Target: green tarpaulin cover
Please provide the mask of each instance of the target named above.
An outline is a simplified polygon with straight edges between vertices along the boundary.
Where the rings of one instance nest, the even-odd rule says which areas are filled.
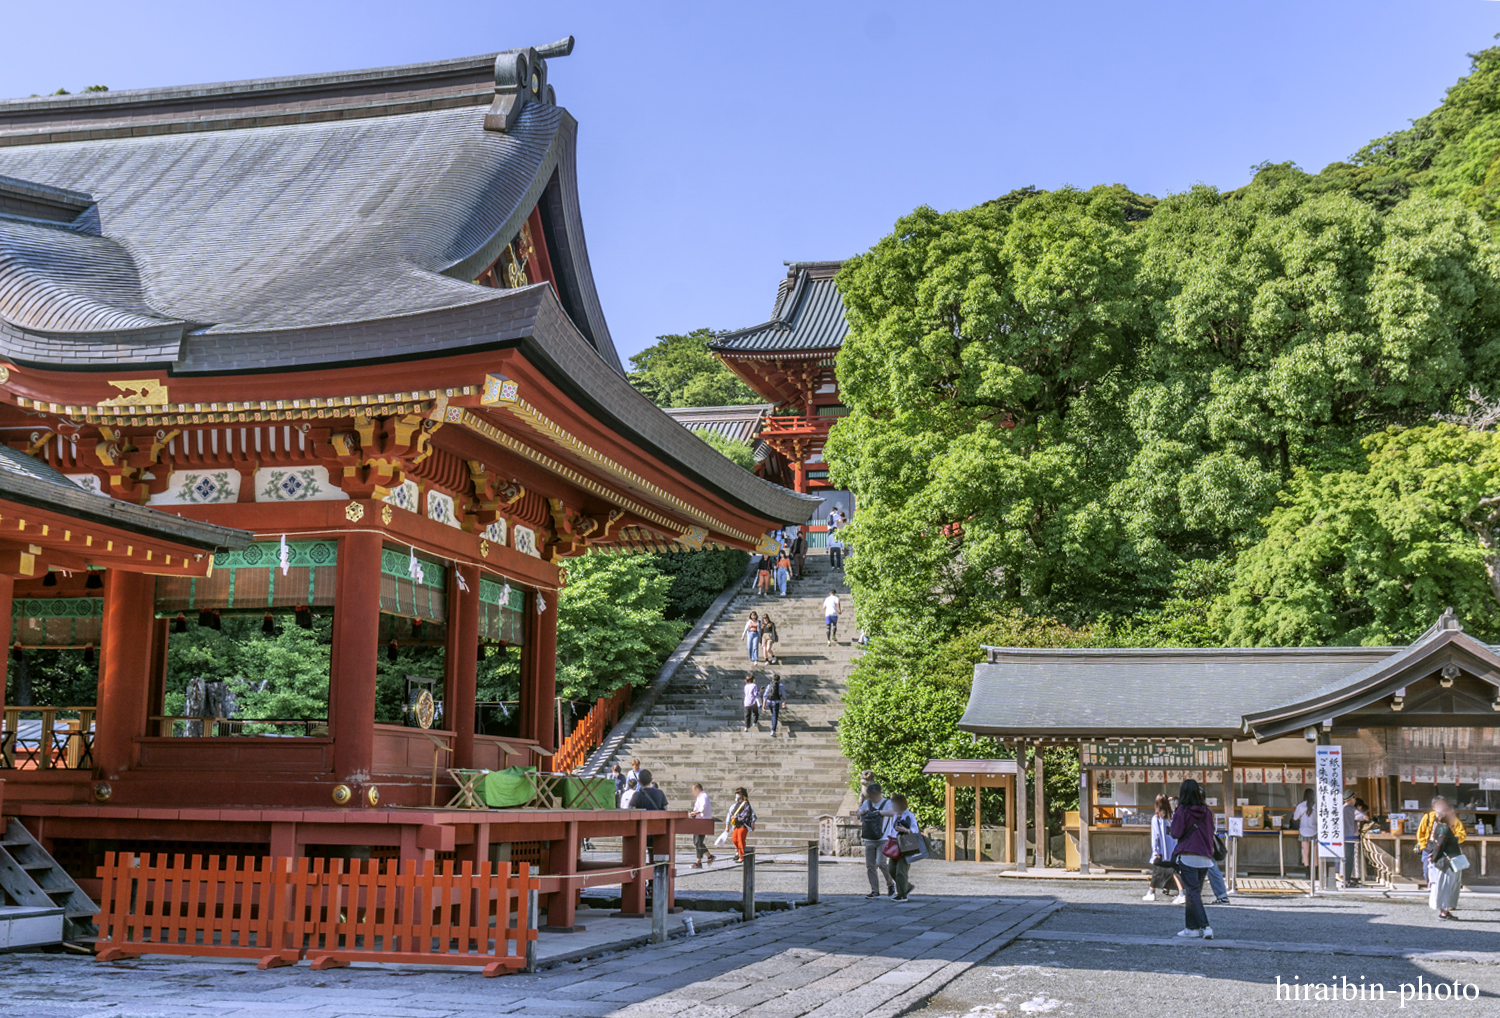
[[[582,778],[568,777],[563,784],[562,799],[565,808],[574,809],[613,809],[615,805],[615,785],[613,779],[608,777]]]
[[[536,787],[534,779],[535,768],[510,767],[505,769],[490,772],[483,780],[480,787],[485,804],[492,808],[506,808],[524,806],[536,796]]]

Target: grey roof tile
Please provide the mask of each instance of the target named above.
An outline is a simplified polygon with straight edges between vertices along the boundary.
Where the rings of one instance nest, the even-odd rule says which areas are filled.
[[[840,349],[848,331],[844,305],[833,278],[841,262],[822,262],[818,263],[790,263],[787,283],[779,287],[774,316],[770,321],[749,328],[719,334],[708,345],[712,351],[727,353],[771,353],[779,351],[828,351]]]

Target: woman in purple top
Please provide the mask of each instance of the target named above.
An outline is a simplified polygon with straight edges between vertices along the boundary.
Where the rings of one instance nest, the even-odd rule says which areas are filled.
[[[1178,937],[1212,939],[1214,934],[1202,902],[1202,885],[1208,869],[1213,866],[1215,818],[1204,802],[1204,797],[1198,782],[1188,778],[1180,787],[1177,809],[1172,818],[1169,833],[1176,842],[1174,857],[1186,897],[1186,911],[1185,928],[1179,932]]]

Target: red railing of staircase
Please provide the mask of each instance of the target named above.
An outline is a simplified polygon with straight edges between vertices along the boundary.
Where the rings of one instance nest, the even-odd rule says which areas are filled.
[[[630,704],[633,687],[625,684],[607,698],[600,698],[562,743],[552,759],[553,771],[559,773],[570,773],[582,765],[592,751],[600,745],[610,729],[617,723],[621,714]]]

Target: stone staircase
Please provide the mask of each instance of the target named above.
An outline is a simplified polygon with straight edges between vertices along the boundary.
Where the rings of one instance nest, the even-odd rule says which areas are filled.
[[[679,669],[656,703],[609,760],[627,768],[631,758],[639,758],[668,797],[671,809],[691,808],[693,781],[701,782],[710,794],[720,827],[736,786],[746,786],[760,821],[750,843],[768,850],[798,846],[818,837],[818,816],[836,813],[849,790],[850,766],[840,750],[836,727],[857,646],[854,606],[841,573],[831,571],[826,556],[809,556],[803,580],[792,579],[786,597],[755,595],[748,583]],[[789,702],[776,736],[771,736],[769,714],[764,712],[759,727],[743,731],[743,684],[749,664],[741,632],[750,611],[770,613],[779,630],[778,665],[754,665],[757,685],[764,686],[773,672],[780,675]],[[838,591],[845,604],[836,645],[827,646],[821,604],[831,588]]]

